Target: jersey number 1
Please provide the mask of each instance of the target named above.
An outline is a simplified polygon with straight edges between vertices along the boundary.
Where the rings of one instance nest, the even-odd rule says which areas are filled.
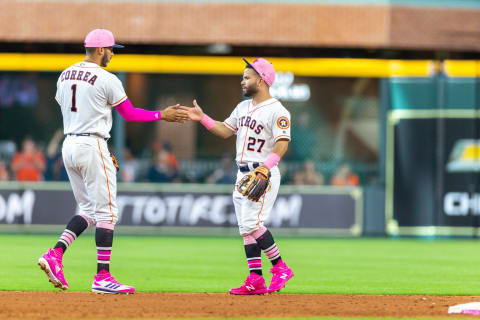
[[[71,112],[77,112],[76,103],[76,93],[77,85],[75,84],[74,83],[71,87],[72,93],[72,97]]]

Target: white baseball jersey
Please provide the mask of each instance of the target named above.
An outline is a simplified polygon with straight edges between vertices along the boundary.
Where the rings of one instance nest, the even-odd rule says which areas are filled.
[[[237,153],[236,160],[239,165],[243,165],[255,162],[264,162],[273,149],[275,142],[281,139],[285,139],[290,140],[290,113],[278,100],[271,98],[253,107],[252,100],[247,100],[239,103],[230,116],[224,121],[224,125],[233,131],[237,135],[236,146]],[[245,235],[249,234],[260,228],[268,218],[277,196],[279,190],[281,178],[279,168],[276,166],[271,169],[271,190],[266,193],[259,202],[253,202],[242,196],[235,187],[232,195],[240,234]],[[248,172],[238,171],[237,178],[237,184]]]
[[[228,118],[224,121],[224,125],[233,131],[237,135],[236,146],[236,160],[238,164],[242,164],[252,162],[264,162],[273,149],[275,142],[281,139],[285,139],[290,140],[290,114],[286,108],[274,97],[254,106],[251,99],[240,102]]]
[[[80,213],[88,217],[91,223],[101,222],[115,224],[118,219],[118,209],[116,203],[116,170],[111,159],[106,140],[99,137],[109,138],[112,125],[112,107],[117,106],[127,98],[121,82],[116,76],[106,71],[96,64],[88,62],[80,62],[68,68],[62,72],[57,82],[56,100],[61,107],[65,134],[95,134],[88,136],[67,136],[64,141],[62,149],[62,155],[65,166]]]
[[[93,133],[105,138],[109,138],[112,125],[112,108],[126,100],[127,97],[121,81],[113,74],[103,69],[97,64],[89,62],[79,62],[64,70],[61,74],[57,82],[57,86],[56,99],[61,107],[63,118],[64,130],[64,134],[75,133]]]

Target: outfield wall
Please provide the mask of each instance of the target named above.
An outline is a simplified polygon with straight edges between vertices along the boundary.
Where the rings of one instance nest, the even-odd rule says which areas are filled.
[[[236,234],[236,219],[231,195],[232,187],[221,185],[189,184],[119,184],[117,199],[119,214],[119,224],[129,233],[203,234]],[[285,234],[300,235],[357,236],[361,234],[363,210],[362,203],[362,190],[358,188],[312,187],[282,186],[282,187],[266,226],[279,229]],[[5,183],[0,185],[0,231],[9,232],[58,232],[78,209],[68,183],[41,183],[33,184]]]
[[[442,72],[434,76],[407,79],[389,78],[388,97],[389,108],[386,123],[386,216],[386,230],[389,235],[430,236],[457,236],[478,237],[480,233],[480,174],[480,120],[478,92],[480,88],[478,78],[480,74],[478,61],[445,61],[442,65]]]

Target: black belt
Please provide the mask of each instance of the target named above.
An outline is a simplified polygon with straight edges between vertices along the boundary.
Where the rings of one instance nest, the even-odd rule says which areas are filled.
[[[251,163],[252,168],[251,169],[249,165],[238,166],[239,169],[242,173],[249,172],[256,168],[260,166],[261,164],[257,162],[253,163]]]
[[[89,133],[69,133],[65,135],[70,136],[95,136],[99,138],[104,139],[106,142],[108,139],[109,138],[104,138],[98,135],[99,134]]]

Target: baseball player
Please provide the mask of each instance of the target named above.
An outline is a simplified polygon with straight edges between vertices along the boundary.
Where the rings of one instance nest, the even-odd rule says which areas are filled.
[[[116,108],[120,115],[127,121],[145,122],[162,120],[182,122],[189,119],[186,111],[178,109],[178,105],[169,107],[161,111],[151,111],[134,108],[127,97],[121,82],[117,77],[101,68],[107,66],[114,54],[114,48],[123,48],[123,46],[116,44],[112,33],[104,29],[94,29],[85,38],[86,57],[84,61],[75,64],[64,70],[59,77],[57,83],[56,99],[60,106],[63,117],[65,139],[63,143],[62,154],[65,166],[80,212],[70,220],[55,246],[40,257],[38,263],[55,287],[66,290],[68,285],[63,273],[62,257],[69,246],[91,225],[96,224],[95,238],[97,250],[97,271],[92,284],[92,291],[98,293],[134,293],[135,288],[116,281],[109,271],[110,259],[115,225],[118,220],[116,198],[116,160],[110,156],[107,143],[112,125],[112,109]]]
[[[233,200],[240,233],[243,238],[248,267],[250,272],[243,285],[229,290],[229,294],[240,295],[262,294],[281,290],[294,274],[282,259],[278,248],[270,231],[264,226],[264,222],[268,217],[276,199],[280,184],[280,174],[277,164],[287,150],[290,139],[290,113],[278,100],[270,97],[269,88],[275,80],[275,73],[273,65],[265,59],[257,59],[250,63],[244,59],[246,66],[241,83],[243,94],[251,99],[240,102],[229,116],[223,123],[214,120],[205,114],[194,99],[194,108],[181,108],[188,111],[191,120],[199,121],[211,132],[219,137],[226,138],[236,134],[236,160],[239,170],[237,176],[237,185],[233,192]],[[262,195],[258,202],[242,195],[238,189],[240,181],[253,170],[264,172],[266,176],[271,175],[271,189]],[[267,289],[262,273],[261,258],[261,249],[273,264],[271,271],[273,275],[271,283]]]

